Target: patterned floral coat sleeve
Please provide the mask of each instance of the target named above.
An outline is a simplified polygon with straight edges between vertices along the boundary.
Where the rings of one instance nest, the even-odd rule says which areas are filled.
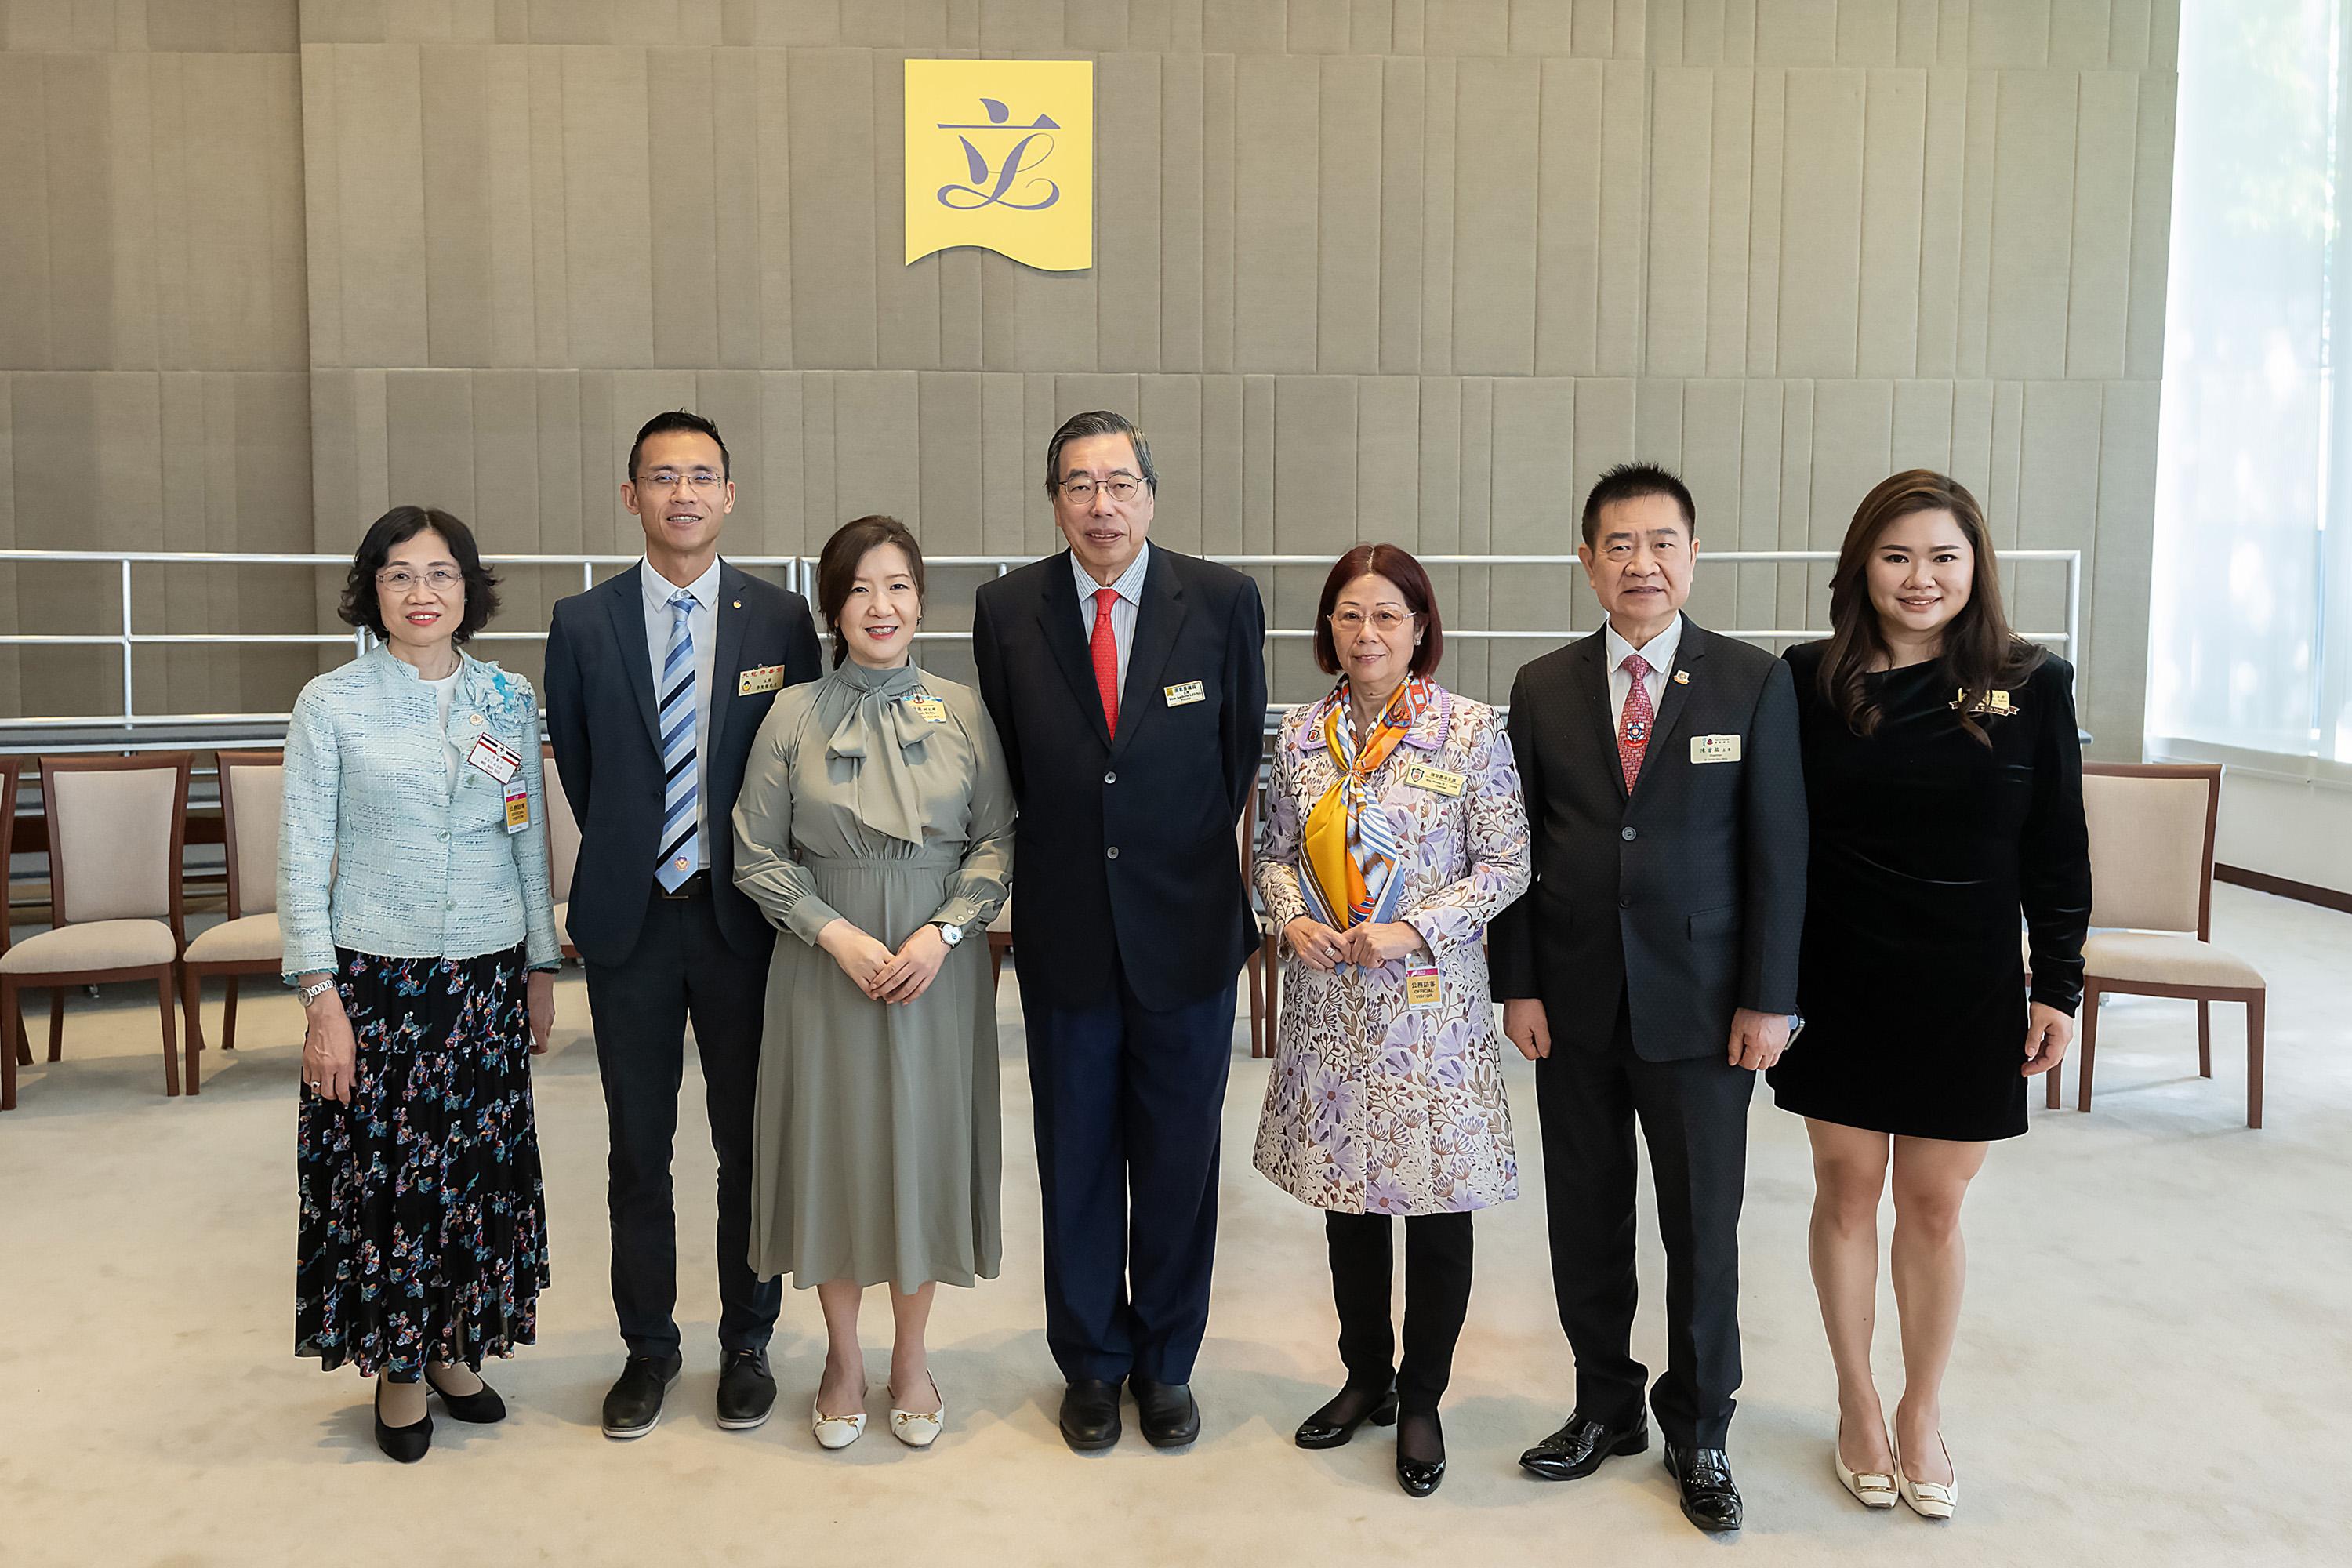
[[[1407,850],[1400,918],[1421,931],[1439,969],[1439,1001],[1414,1007],[1406,999],[1407,962],[1323,973],[1300,962],[1286,946],[1277,1053],[1257,1136],[1255,1163],[1263,1173],[1306,1204],[1333,1211],[1404,1215],[1477,1210],[1517,1196],[1517,1170],[1483,939],[1487,923],[1528,887],[1531,847],[1517,773],[1506,731],[1493,709],[1444,691],[1370,779],[1371,793]],[[1338,776],[1321,733],[1330,698],[1287,712],[1278,739],[1253,879],[1277,928],[1306,912],[1297,872],[1306,816]]]

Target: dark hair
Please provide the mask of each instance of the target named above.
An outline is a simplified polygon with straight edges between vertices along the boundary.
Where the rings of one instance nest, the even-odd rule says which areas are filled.
[[[725,443],[714,423],[703,416],[687,410],[679,409],[656,414],[640,427],[628,455],[626,475],[631,482],[635,483],[641,447],[648,437],[660,434],[680,431],[696,433],[709,437],[720,449],[722,478],[731,478],[730,458]]]
[[[1869,558],[1884,531],[1903,517],[1927,511],[1948,511],[1955,518],[1975,558],[1970,600],[1943,629],[1938,658],[1944,686],[1959,688],[1961,724],[1976,740],[1990,746],[1990,740],[1970,712],[1991,690],[2012,689],[2042,662],[2045,650],[2015,636],[2004,613],[2000,589],[1997,557],[1982,510],[1973,495],[1955,479],[1923,468],[1895,474],[1874,488],[1859,505],[1842,544],[1831,587],[1831,638],[1818,675],[1822,693],[1858,735],[1871,735],[1882,714],[1865,689],[1864,675],[1890,651],[1867,583]]]
[[[830,630],[834,647],[833,664],[837,668],[847,658],[847,645],[839,625],[859,567],[867,552],[883,545],[896,545],[904,552],[919,598],[925,593],[924,562],[919,545],[907,525],[893,517],[877,514],[857,518],[837,528],[824,546],[817,563],[817,595],[820,613]]]
[[[1667,496],[1676,501],[1691,538],[1696,538],[1696,509],[1690,491],[1678,476],[1659,465],[1644,463],[1623,463],[1609,468],[1599,479],[1586,499],[1581,515],[1581,536],[1586,547],[1598,549],[1600,511],[1608,504],[1651,496]]]
[[[499,607],[498,577],[482,563],[472,531],[454,515],[437,509],[406,505],[393,508],[372,524],[357,549],[337,613],[346,624],[369,631],[380,641],[389,637],[380,609],[376,575],[386,566],[394,549],[429,529],[442,536],[462,573],[465,594],[464,611],[452,640],[461,646],[492,619]]]
[[[1118,413],[1099,410],[1075,415],[1062,424],[1051,438],[1046,455],[1045,488],[1049,495],[1058,495],[1060,482],[1059,459],[1066,446],[1071,441],[1101,436],[1125,435],[1132,445],[1142,481],[1156,497],[1157,477],[1147,438],[1136,425]]]
[[[1389,542],[1359,544],[1340,555],[1328,576],[1318,601],[1314,633],[1314,650],[1318,666],[1328,674],[1338,675],[1340,666],[1329,621],[1339,595],[1348,584],[1370,573],[1383,576],[1397,586],[1408,608],[1423,622],[1423,636],[1412,654],[1409,668],[1412,676],[1423,676],[1437,668],[1443,653],[1443,628],[1432,583],[1424,568],[1406,550]]]

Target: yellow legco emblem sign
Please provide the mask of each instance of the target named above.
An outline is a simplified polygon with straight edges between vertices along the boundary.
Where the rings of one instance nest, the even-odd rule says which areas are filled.
[[[1092,61],[909,59],[905,62],[905,226],[907,264],[947,248],[974,245],[1044,270],[1080,271],[1092,266],[1093,174]]]

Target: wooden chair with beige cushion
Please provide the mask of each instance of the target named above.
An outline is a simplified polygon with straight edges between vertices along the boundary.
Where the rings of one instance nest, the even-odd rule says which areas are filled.
[[[118,757],[51,757],[39,762],[49,848],[52,929],[13,944],[0,959],[0,1026],[12,1035],[19,1024],[22,990],[152,979],[157,988],[167,1095],[180,1094],[179,1051],[173,1016],[176,972],[184,946],[182,858],[191,756],[186,752]],[[15,1108],[16,1065],[11,1053],[0,1052],[7,1069],[0,1089],[0,1110]],[[54,1012],[48,1060],[61,1059],[61,1014]]]
[[[577,960],[579,956],[568,935],[568,901],[582,837],[562,784],[551,744],[543,744],[543,771],[546,799],[546,824],[549,840],[549,874],[555,927],[563,957]]]
[[[201,1004],[202,983],[205,978],[221,977],[225,987],[221,1048],[234,1050],[240,982],[242,977],[267,976],[275,981],[282,973],[283,942],[276,904],[278,836],[283,771],[282,753],[264,751],[224,751],[216,753],[226,866],[226,920],[195,935],[188,943],[182,967],[182,998],[189,1045],[188,1093],[199,1092],[198,1055],[205,1049]]]
[[[2242,1004],[2247,1009],[2248,1127],[2262,1127],[2265,981],[2253,966],[2210,941],[2212,876],[2222,768],[2215,764],[2085,764],[2084,786],[2095,894],[2088,937],[2078,1066],[2078,1110],[2088,1111],[2092,1098],[2099,1000],[2107,992],[2189,999],[2197,1002],[2200,1076],[2211,1078],[2210,1006],[2215,1001]],[[2059,1105],[2059,1074],[2048,1074],[2047,1105]]]
[[[12,861],[23,758],[0,756],[0,956],[5,956],[12,935],[12,912],[5,899],[9,888],[7,874]],[[8,1048],[11,1078],[14,1066],[30,1066],[33,1061],[26,1035],[20,1016],[13,1031],[13,1047]],[[61,1024],[62,991],[53,993],[53,1025]]]

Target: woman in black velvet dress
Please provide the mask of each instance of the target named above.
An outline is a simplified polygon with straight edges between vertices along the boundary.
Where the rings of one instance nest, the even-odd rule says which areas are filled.
[[[2013,636],[2002,613],[1993,550],[1977,500],[1950,478],[1917,469],[1885,479],[1860,505],[1843,543],[1832,590],[1832,637],[1788,651],[1798,689],[1811,842],[1800,989],[1805,1032],[1769,1075],[1780,1106],[1807,1117],[1818,1184],[1809,1248],[1840,1387],[1836,1473],[1866,1507],[1906,1502],[1927,1517],[1950,1517],[1958,1491],[1940,1430],[1940,1384],[1955,1337],[1964,1272],[1959,1209],[1991,1142],[2025,1131],[2027,1079],[2056,1066],[2072,1039],[2091,889],[2071,667]],[[1906,1374],[1891,1445],[1869,1364],[1877,1283],[1877,1213],[1891,1168],[1896,1214],[1891,1257]],[[2020,911],[2032,949],[2030,998],[2020,970]]]

